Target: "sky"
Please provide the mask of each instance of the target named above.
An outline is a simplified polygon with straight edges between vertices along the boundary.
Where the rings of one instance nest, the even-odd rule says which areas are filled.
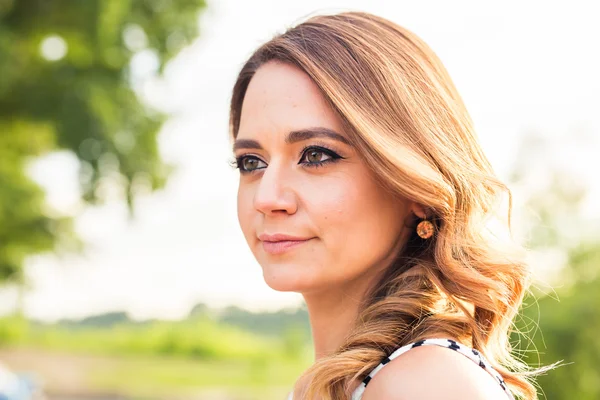
[[[275,292],[263,282],[261,270],[247,247],[237,224],[236,209],[237,172],[230,167],[231,153],[227,130],[229,97],[237,73],[250,53],[265,41],[313,13],[358,10],[376,13],[408,28],[424,39],[442,60],[462,96],[473,119],[483,147],[501,179],[509,175],[521,137],[528,132],[537,132],[552,143],[545,155],[590,188],[591,194],[585,210],[591,216],[599,216],[600,182],[592,173],[600,170],[600,126],[600,56],[597,43],[600,33],[591,2],[508,1],[493,3],[477,1],[339,1],[212,0],[200,19],[200,38],[182,52],[170,63],[162,79],[152,79],[153,54],[143,51],[133,62],[135,87],[147,102],[171,114],[159,137],[162,158],[178,167],[164,190],[141,196],[137,202],[135,219],[129,219],[124,201],[107,186],[108,203],[100,207],[84,207],[78,199],[77,160],[67,152],[55,152],[31,164],[30,175],[46,189],[49,210],[77,216],[76,229],[87,244],[84,254],[42,255],[29,258],[25,267],[29,286],[23,297],[24,311],[29,317],[47,321],[124,310],[136,319],[155,318],[176,319],[185,317],[193,305],[201,301],[215,307],[233,304],[255,310],[270,310],[301,304],[300,294]],[[0,290],[0,314],[13,309],[17,296],[13,287]]]

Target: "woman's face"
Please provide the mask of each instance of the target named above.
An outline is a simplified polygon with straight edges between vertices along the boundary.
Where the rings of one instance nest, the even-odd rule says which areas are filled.
[[[271,61],[259,68],[249,85],[243,104],[239,131],[233,148],[240,172],[238,196],[238,218],[246,240],[262,268],[265,282],[274,290],[304,292],[326,289],[375,275],[389,263],[406,238],[405,223],[412,204],[390,193],[378,184],[362,157],[350,143],[339,118],[328,105],[317,87],[305,73],[293,66]]]

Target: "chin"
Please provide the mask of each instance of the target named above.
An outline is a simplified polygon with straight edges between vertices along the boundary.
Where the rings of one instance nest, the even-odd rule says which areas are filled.
[[[306,269],[298,265],[280,264],[270,264],[267,266],[263,266],[263,277],[265,282],[271,289],[282,292],[301,292],[309,290],[314,286],[314,279],[306,275]]]

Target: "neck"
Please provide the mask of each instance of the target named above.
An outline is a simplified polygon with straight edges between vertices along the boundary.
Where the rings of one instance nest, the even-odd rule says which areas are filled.
[[[308,292],[302,292],[308,310],[313,338],[315,361],[334,354],[344,342],[349,333],[355,326],[361,306],[368,291],[382,276],[385,270],[382,266],[389,266],[393,259],[393,254],[397,254],[398,249],[394,249],[381,264],[380,268],[372,267],[364,274],[355,279],[345,282],[341,285]],[[298,382],[302,394],[306,390],[306,386],[310,381],[310,377],[306,377],[304,381]],[[353,390],[360,384],[358,380],[352,383]]]
[[[387,267],[392,263],[395,256],[399,251],[399,243],[378,266],[372,266],[363,274],[339,285],[302,293],[307,306],[313,339],[315,362],[336,352],[354,327],[363,301],[369,289],[381,279]]]
[[[334,353],[341,345],[347,335],[354,325],[358,311],[358,303],[354,298],[340,294],[339,296],[323,296],[319,298],[305,296],[307,305],[313,337],[315,361]]]
[[[315,361],[335,353],[343,343],[346,337],[355,326],[361,304],[366,293],[375,277],[366,280],[364,276],[352,282],[346,282],[343,287],[333,288],[303,294],[308,310],[313,338]]]

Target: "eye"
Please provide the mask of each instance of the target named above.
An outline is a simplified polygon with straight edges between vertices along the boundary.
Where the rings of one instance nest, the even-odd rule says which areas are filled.
[[[300,164],[313,165],[319,165],[323,164],[327,162],[334,161],[342,157],[333,152],[333,151],[322,148],[316,147],[310,147],[305,149],[301,157]]]
[[[236,165],[240,170],[240,172],[244,173],[256,171],[256,170],[266,168],[266,163],[258,158],[254,156],[241,156],[236,159]]]

